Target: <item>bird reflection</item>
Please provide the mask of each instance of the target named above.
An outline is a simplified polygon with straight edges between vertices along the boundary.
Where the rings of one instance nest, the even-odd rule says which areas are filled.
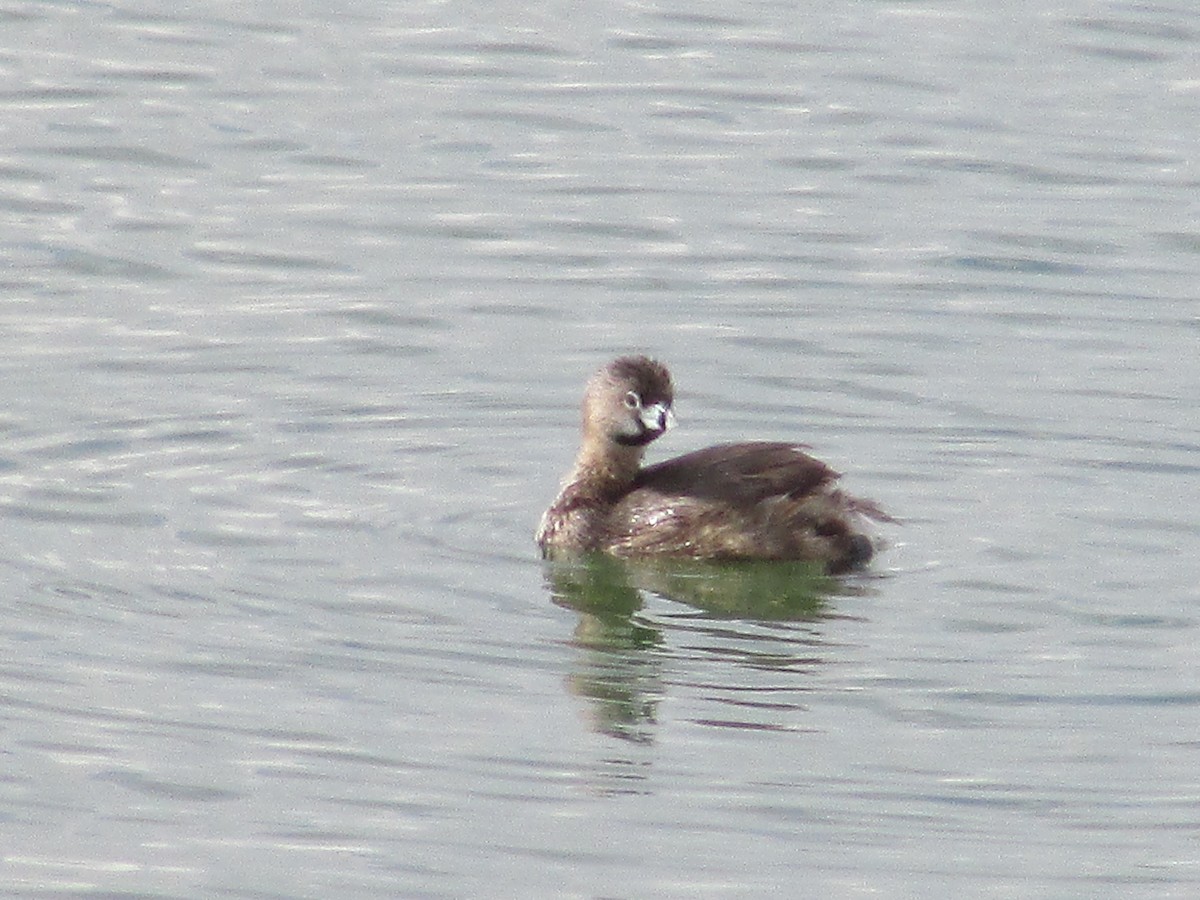
[[[631,742],[644,744],[653,742],[657,707],[664,694],[663,654],[654,652],[664,644],[663,629],[643,613],[643,591],[690,606],[697,618],[767,622],[804,622],[828,616],[830,597],[846,590],[842,584],[811,563],[744,561],[724,564],[680,559],[622,560],[599,554],[548,563],[545,572],[547,585],[556,604],[580,614],[572,640],[585,651],[569,681],[570,690],[586,700],[595,730]]]

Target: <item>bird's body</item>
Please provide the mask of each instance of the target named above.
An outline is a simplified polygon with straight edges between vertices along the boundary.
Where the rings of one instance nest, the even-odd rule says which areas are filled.
[[[710,559],[797,559],[818,562],[834,573],[861,566],[873,556],[874,543],[862,530],[865,519],[889,519],[874,503],[854,498],[837,488],[838,473],[808,454],[802,445],[776,442],[751,442],[716,445],[643,468],[639,466],[646,446],[664,432],[672,421],[673,387],[667,369],[646,357],[622,357],[602,369],[589,382],[583,405],[583,440],[576,463],[557,498],[543,516],[537,539],[545,557],[599,551],[622,557],[668,556]]]

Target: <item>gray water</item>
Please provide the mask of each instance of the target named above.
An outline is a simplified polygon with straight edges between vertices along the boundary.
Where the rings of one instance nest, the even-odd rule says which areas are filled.
[[[760,3],[17,4],[0,13],[0,369],[0,893],[36,897],[1194,897],[1200,889],[1200,354],[1200,15],[1192,2]],[[833,584],[785,570],[760,575],[545,570],[530,536],[573,453],[581,383],[598,364],[629,350],[655,353],[675,371],[680,428],[654,447],[654,459],[727,439],[799,439],[902,520],[870,572]]]

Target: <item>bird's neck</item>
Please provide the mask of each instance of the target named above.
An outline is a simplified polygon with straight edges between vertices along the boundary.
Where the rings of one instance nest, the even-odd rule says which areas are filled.
[[[645,447],[620,445],[604,436],[586,435],[574,464],[570,480],[590,493],[605,495],[619,494],[631,486],[640,468]]]

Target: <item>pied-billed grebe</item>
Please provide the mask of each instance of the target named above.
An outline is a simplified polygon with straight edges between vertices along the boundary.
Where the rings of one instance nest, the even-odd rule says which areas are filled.
[[[873,541],[863,532],[864,518],[891,521],[874,503],[848,495],[835,487],[839,474],[792,443],[748,442],[713,446],[641,469],[645,447],[672,426],[673,384],[665,366],[644,356],[620,357],[597,372],[588,382],[582,405],[582,443],[574,466],[555,501],[543,516],[537,538],[544,557],[601,550],[619,557],[668,556],[714,559],[788,559],[821,562],[830,573],[840,573],[865,564],[874,553]]]

